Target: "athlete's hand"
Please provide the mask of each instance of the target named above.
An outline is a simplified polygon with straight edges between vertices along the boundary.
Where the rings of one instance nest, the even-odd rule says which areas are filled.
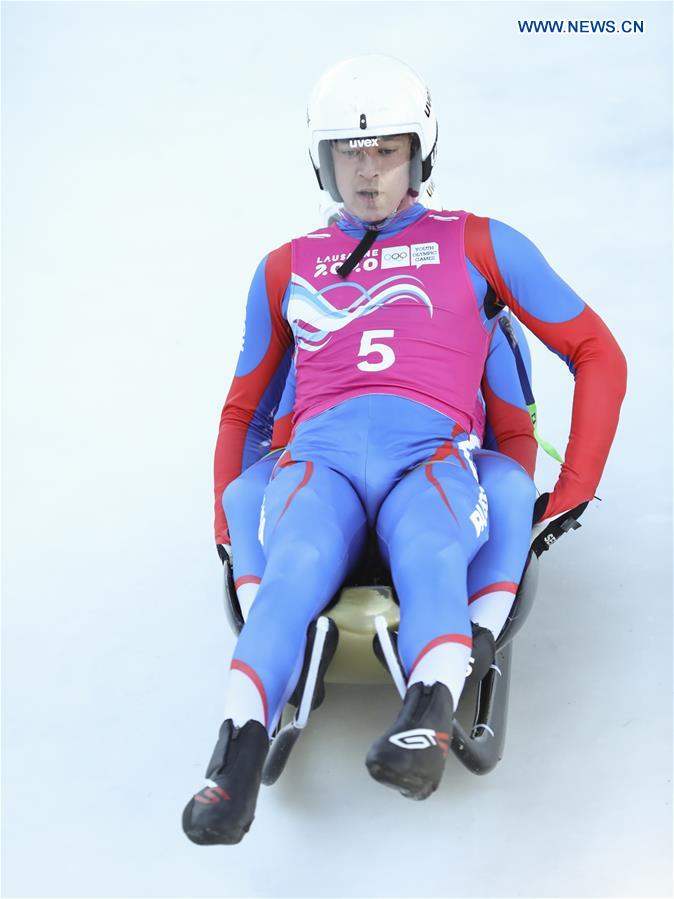
[[[562,472],[551,493],[544,493],[538,499],[535,506],[534,523],[554,519],[582,505],[584,509],[592,499],[594,491],[574,475]]]
[[[224,565],[227,560],[231,565],[232,556],[231,549],[231,545],[227,544],[216,544],[216,548],[220,559],[223,565]]]
[[[576,529],[581,526],[578,520],[587,507],[589,501],[582,502],[569,509],[563,510],[555,515],[555,494],[543,493],[538,498],[534,506],[533,521],[532,547],[537,557],[553,545],[559,537],[570,530]]]
[[[535,525],[542,521],[545,517],[545,512],[549,503],[550,495],[549,491],[544,493],[540,494],[535,503],[533,511],[533,518],[532,525]]]

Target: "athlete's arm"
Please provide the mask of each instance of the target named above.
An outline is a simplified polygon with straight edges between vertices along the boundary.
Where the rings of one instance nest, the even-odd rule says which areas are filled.
[[[214,461],[215,510],[215,539],[218,544],[230,543],[222,502],[223,493],[229,483],[270,449],[273,419],[279,404],[291,359],[292,335],[282,312],[283,299],[290,279],[290,244],[286,244],[268,255],[259,265],[252,282],[247,301],[244,343],[238,360],[234,378],[222,411]]]
[[[518,373],[514,354],[501,328],[498,324],[493,331],[481,387],[486,406],[487,421],[485,444],[518,461],[533,479],[535,471],[537,444]],[[529,350],[523,330],[514,318],[511,323],[527,373],[531,380],[531,363]]]
[[[551,518],[592,498],[600,480],[617,426],[620,408],[626,387],[626,362],[619,346],[602,320],[553,270],[536,247],[519,232],[497,221],[470,215],[466,223],[466,254],[473,264],[493,286],[499,297],[536,336],[565,361],[575,378],[575,385],[571,429],[561,473],[542,517]]]

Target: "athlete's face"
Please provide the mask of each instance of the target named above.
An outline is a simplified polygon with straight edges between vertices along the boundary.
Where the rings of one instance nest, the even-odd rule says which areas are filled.
[[[347,211],[366,221],[379,221],[393,214],[409,202],[408,194],[410,174],[411,138],[408,133],[394,136],[365,139],[337,140],[332,143],[332,155],[337,185]]]

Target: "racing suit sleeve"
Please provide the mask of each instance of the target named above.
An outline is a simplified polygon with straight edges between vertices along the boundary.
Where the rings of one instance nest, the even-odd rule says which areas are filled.
[[[537,444],[518,373],[514,354],[501,328],[497,325],[493,331],[481,386],[486,408],[487,421],[485,443],[518,462],[533,479],[536,465]],[[514,318],[511,323],[528,374],[531,381],[531,364],[529,348],[522,328]]]
[[[273,422],[283,390],[292,357],[292,334],[281,309],[290,278],[290,243],[268,254],[258,266],[249,291],[246,310],[244,341],[237,364],[234,377],[222,411],[214,459],[215,523],[215,543],[230,543],[229,534],[222,503],[223,494],[229,483],[270,449]]]
[[[554,271],[534,244],[517,231],[496,220],[468,215],[465,233],[466,255],[494,288],[500,300],[550,349],[564,360],[575,378],[571,430],[561,471],[542,518],[551,518],[592,498],[600,480],[617,427],[620,407],[626,390],[626,361],[614,337],[601,319]]]

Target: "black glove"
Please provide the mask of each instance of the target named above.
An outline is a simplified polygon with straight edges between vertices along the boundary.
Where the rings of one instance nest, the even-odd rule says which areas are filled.
[[[231,563],[231,547],[227,545],[223,544],[216,544],[216,548],[218,553],[219,558],[223,565],[228,561]]]
[[[550,492],[545,492],[538,497],[535,503],[533,511],[533,519],[532,524],[535,524],[541,520],[547,507],[550,495]]]
[[[532,549],[537,557],[550,548],[564,533],[581,527],[578,520],[588,505],[588,500],[550,521],[535,538],[532,543]],[[550,493],[542,493],[535,502],[533,513],[533,525],[537,524],[544,514],[547,507]]]

